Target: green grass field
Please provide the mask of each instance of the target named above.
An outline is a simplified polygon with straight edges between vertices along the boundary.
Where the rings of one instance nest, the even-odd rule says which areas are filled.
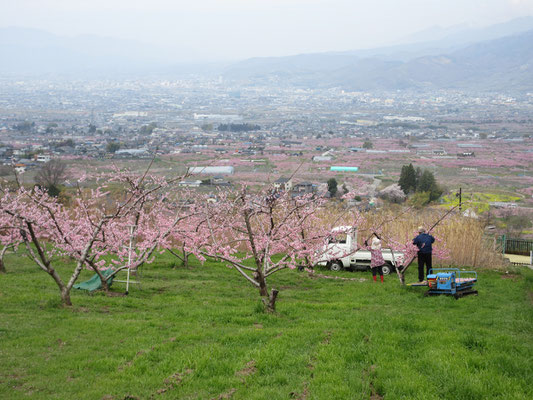
[[[475,211],[480,213],[489,211],[490,206],[489,202],[517,202],[521,200],[521,197],[507,194],[495,193],[482,193],[476,192],[474,193],[465,193],[463,196],[463,209],[467,209],[471,208]],[[442,196],[442,206],[446,208],[451,208],[458,205],[459,201],[455,194]]]
[[[234,271],[216,263],[171,269],[172,259],[162,256],[144,269],[142,290],[134,286],[127,297],[72,292],[73,308],[59,308],[59,294],[51,278],[31,264],[28,259],[11,255],[5,262],[9,273],[0,277],[0,399],[382,399],[533,399],[533,271],[525,269],[506,274],[490,271],[479,273],[478,295],[457,300],[447,297],[423,297],[424,289],[401,287],[395,276],[388,276],[384,285],[371,283],[370,273],[340,272],[339,276],[368,278],[364,282],[309,278],[305,272],[285,271],[272,277],[271,284],[281,289],[275,315],[261,312],[257,291],[243,281]],[[118,283],[111,289],[117,294],[125,289]],[[408,278],[415,280],[413,267]],[[83,280],[92,275],[84,271]]]

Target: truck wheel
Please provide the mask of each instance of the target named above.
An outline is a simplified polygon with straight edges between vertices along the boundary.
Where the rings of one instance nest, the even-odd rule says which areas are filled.
[[[333,271],[341,271],[343,269],[343,265],[340,262],[336,261],[337,262],[332,262],[330,266],[330,270]]]
[[[392,272],[393,268],[393,266],[389,263],[387,263],[382,266],[382,270],[384,275],[388,275]]]

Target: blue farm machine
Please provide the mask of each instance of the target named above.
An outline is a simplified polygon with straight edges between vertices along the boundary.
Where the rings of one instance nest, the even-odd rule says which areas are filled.
[[[425,296],[442,295],[448,295],[453,296],[457,299],[464,296],[472,294],[478,294],[477,290],[472,289],[477,280],[477,273],[474,271],[463,271],[453,268],[443,268],[439,269],[434,269],[430,270],[426,281],[411,284],[410,286],[426,286],[430,289],[426,292]]]

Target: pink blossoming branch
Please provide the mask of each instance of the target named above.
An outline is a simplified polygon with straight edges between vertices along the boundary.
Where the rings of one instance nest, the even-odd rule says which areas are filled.
[[[19,183],[17,190],[11,190],[4,184],[0,189],[3,195],[0,200],[0,216],[4,232],[11,232],[1,235],[0,239],[5,246],[18,240],[23,243],[29,256],[38,267],[50,275],[59,288],[63,305],[71,305],[70,292],[83,268],[91,268],[101,277],[103,288],[107,289],[106,280],[100,270],[115,266],[113,274],[125,268],[136,268],[146,262],[151,262],[150,258],[155,250],[170,234],[177,225],[189,216],[178,212],[163,223],[155,223],[163,211],[168,218],[168,211],[163,206],[166,196],[162,190],[170,184],[163,179],[148,174],[149,168],[141,175],[136,175],[126,171],[117,171],[111,176],[106,176],[107,181],[123,185],[124,194],[121,200],[111,201],[105,183],[87,193],[79,189],[73,205],[68,208],[46,192],[38,188],[27,189]],[[68,281],[64,281],[54,267],[57,256],[71,256],[77,261]],[[140,239],[133,253],[125,250],[125,243],[130,243],[132,236],[139,234]],[[107,261],[110,255],[112,259],[111,264]]]

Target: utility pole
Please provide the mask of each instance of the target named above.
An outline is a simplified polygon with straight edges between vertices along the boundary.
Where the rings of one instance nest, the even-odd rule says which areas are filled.
[[[456,197],[460,198],[459,199],[459,212],[463,211],[462,210],[462,189],[460,186],[458,193],[456,193]]]

